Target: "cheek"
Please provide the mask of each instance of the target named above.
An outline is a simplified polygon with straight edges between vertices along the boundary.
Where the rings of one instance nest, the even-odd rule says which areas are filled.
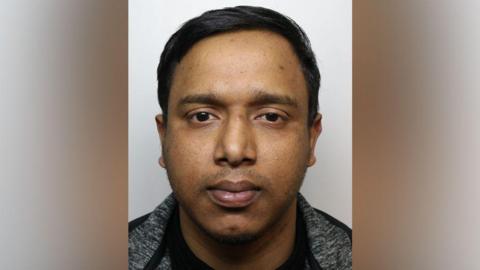
[[[307,165],[309,149],[307,137],[303,134],[297,132],[297,133],[272,140],[272,138],[265,138],[265,142],[261,142],[258,144],[259,148],[258,163],[259,169],[268,173],[273,182],[271,188],[276,190],[280,189],[289,190],[294,189],[301,184]]]
[[[165,143],[166,150],[164,155],[170,180],[177,186],[182,184],[192,186],[195,184],[199,176],[203,175],[205,168],[208,168],[208,163],[211,163],[209,154],[211,146],[209,143],[203,140],[199,140],[191,136],[183,136],[181,132],[176,132],[168,136],[167,137]]]
[[[275,134],[262,134],[257,137],[259,150],[262,154],[268,157],[267,161],[269,160],[280,163],[290,167],[294,167],[299,166],[305,163],[308,156],[309,149],[308,136],[306,132],[300,132],[297,130],[293,130],[293,131]]]

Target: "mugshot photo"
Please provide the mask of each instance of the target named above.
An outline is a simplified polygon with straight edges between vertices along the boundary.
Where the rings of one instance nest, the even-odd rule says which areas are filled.
[[[347,1],[306,2],[302,5],[285,2],[235,1],[231,2],[213,1],[198,3],[179,1],[170,4],[151,1],[130,3],[129,11],[129,269],[351,269],[352,225],[351,176],[352,172],[351,125],[351,3]]]

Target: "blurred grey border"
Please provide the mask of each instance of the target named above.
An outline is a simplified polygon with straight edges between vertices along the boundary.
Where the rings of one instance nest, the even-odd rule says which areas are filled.
[[[480,269],[480,234],[478,230],[480,226],[480,142],[480,103],[479,79],[480,61],[479,1],[353,1],[353,224],[354,230],[353,253],[354,269]]]
[[[125,269],[127,265],[127,208],[128,142],[127,138],[128,94],[128,42],[128,1],[92,1],[50,0],[42,1],[8,0],[2,2],[0,10],[0,54],[1,66],[0,115],[2,119],[0,146],[1,151],[0,188],[0,269]]]

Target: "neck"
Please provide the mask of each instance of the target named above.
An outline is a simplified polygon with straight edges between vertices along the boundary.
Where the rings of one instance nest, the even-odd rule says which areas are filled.
[[[180,222],[182,233],[188,246],[197,257],[215,269],[274,269],[278,267],[288,259],[293,249],[295,240],[296,220],[296,199],[292,204],[277,222],[276,222],[254,241],[240,245],[229,245],[220,243],[208,236],[199,228],[193,223],[180,206]]]

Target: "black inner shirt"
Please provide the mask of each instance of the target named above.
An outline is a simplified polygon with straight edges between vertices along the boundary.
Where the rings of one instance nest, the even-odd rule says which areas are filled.
[[[191,269],[200,270],[211,270],[212,268],[204,262],[197,258],[188,246],[182,234],[180,226],[179,211],[177,207],[167,227],[165,235],[166,245],[170,256],[172,269],[177,270]],[[308,250],[307,239],[305,225],[303,218],[298,209],[297,210],[296,229],[294,247],[290,256],[277,270],[304,269],[306,259]]]

